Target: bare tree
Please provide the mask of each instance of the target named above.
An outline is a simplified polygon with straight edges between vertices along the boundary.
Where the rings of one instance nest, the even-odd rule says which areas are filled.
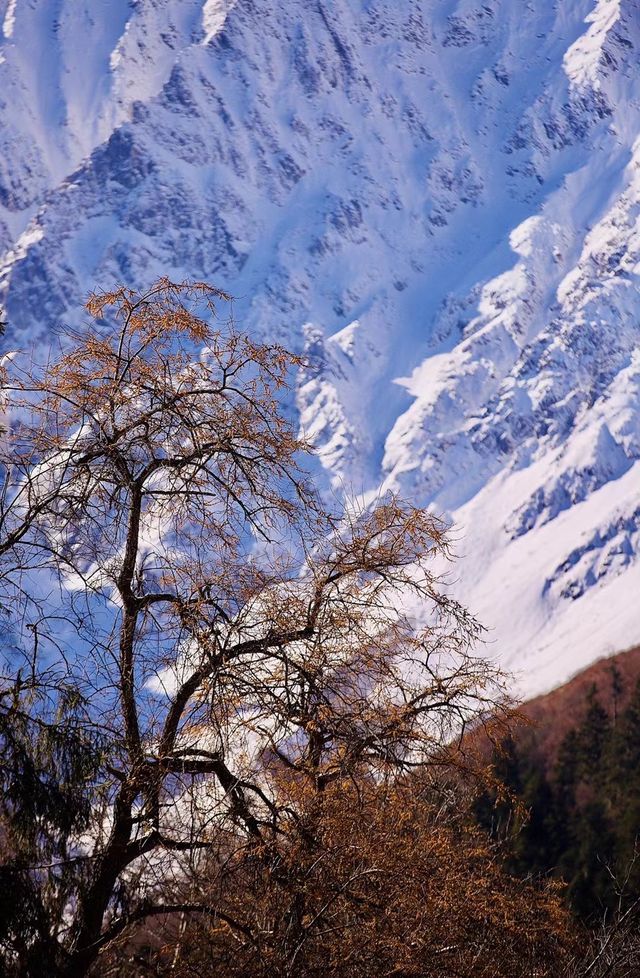
[[[334,807],[348,784],[366,793],[411,769],[452,763],[446,744],[468,724],[490,716],[501,696],[499,676],[470,650],[479,627],[463,609],[440,593],[431,568],[434,555],[448,553],[444,528],[432,515],[390,497],[369,508],[331,513],[322,506],[299,465],[307,449],[283,415],[277,399],[298,359],[279,347],[256,344],[214,319],[226,295],[203,284],[178,285],[163,279],[142,296],[124,289],[94,296],[87,306],[98,325],[65,337],[62,355],[40,369],[12,364],[6,392],[17,420],[4,442],[0,507],[1,603],[8,610],[5,647],[11,647],[2,695],[6,790],[1,825],[13,877],[29,896],[31,927],[8,924],[0,933],[8,973],[56,975],[80,978],[144,921],[161,918],[170,931],[196,916],[206,917],[241,942],[256,942],[256,925],[229,897],[255,872],[290,893],[286,964],[292,974],[309,926],[309,915],[291,858],[292,831],[322,847],[324,798]],[[66,777],[78,807],[63,821],[46,788]],[[30,743],[42,745],[29,762],[38,801],[22,795],[20,771]],[[225,887],[185,886],[206,866],[214,866]],[[418,600],[428,612],[428,626],[419,631],[408,611]]]

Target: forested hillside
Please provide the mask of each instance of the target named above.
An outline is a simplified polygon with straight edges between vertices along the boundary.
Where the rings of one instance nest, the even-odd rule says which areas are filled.
[[[496,772],[511,796],[496,803],[496,795],[486,796],[477,805],[478,817],[496,836],[509,839],[509,866],[520,875],[539,874],[567,881],[566,901],[581,917],[592,922],[622,906],[629,907],[640,897],[640,648],[600,661],[558,690],[524,705],[523,712],[532,726],[522,726],[503,742],[494,756]]]

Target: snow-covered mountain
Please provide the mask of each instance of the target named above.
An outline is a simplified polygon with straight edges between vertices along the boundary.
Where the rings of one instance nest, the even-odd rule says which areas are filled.
[[[0,0],[0,300],[10,322],[11,347],[45,343],[53,325],[75,319],[86,292],[120,281],[143,286],[159,274],[204,278],[236,295],[235,316],[242,327],[312,353],[314,366],[299,377],[297,411],[336,490],[372,493],[388,485],[454,520],[459,553],[457,591],[490,629],[491,648],[532,692],[556,683],[599,655],[640,640],[640,398],[640,0],[34,0]]]

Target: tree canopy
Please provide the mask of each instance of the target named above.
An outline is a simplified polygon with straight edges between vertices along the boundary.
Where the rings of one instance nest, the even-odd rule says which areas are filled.
[[[5,667],[0,697],[2,878],[21,899],[4,899],[0,946],[6,974],[67,976],[149,973],[154,940],[172,949],[153,966],[206,974],[319,974],[328,959],[335,974],[532,974],[550,974],[566,950],[565,924],[554,894],[528,887],[526,907],[487,843],[463,831],[453,802],[463,760],[455,740],[469,724],[494,722],[504,705],[500,675],[473,648],[480,626],[439,587],[432,559],[449,554],[445,526],[430,513],[389,495],[370,505],[327,509],[303,468],[309,448],[280,408],[280,398],[301,360],[278,346],[255,343],[219,316],[229,297],[202,283],[174,284],[164,278],[142,295],[125,288],[93,296],[86,307],[95,322],[61,338],[59,354],[41,366],[14,360],[3,383],[12,421],[0,446],[0,599],[4,612]],[[210,953],[206,966],[184,942],[195,928]],[[415,605],[420,604],[425,627],[416,627]]]

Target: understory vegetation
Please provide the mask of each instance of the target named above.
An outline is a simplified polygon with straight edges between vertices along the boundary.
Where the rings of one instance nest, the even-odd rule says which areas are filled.
[[[372,504],[327,508],[304,469],[310,449],[280,408],[299,358],[279,347],[252,342],[220,315],[229,297],[204,283],[176,284],[163,279],[142,295],[125,288],[91,297],[92,324],[61,337],[59,354],[44,365],[13,358],[3,378],[7,424],[0,443],[0,597],[3,651],[0,708],[0,970],[9,978],[295,976],[494,978],[630,975],[638,957],[633,900],[620,903],[603,928],[580,924],[567,907],[562,885],[547,872],[560,849],[537,853],[536,823],[512,829],[530,800],[509,736],[513,716],[501,674],[477,652],[480,625],[442,589],[433,567],[450,556],[446,528],[433,514],[389,494]],[[598,715],[595,697],[575,744],[563,749],[563,776],[550,787],[578,820],[591,804],[579,792],[584,770],[619,754],[615,731]],[[630,809],[618,856],[628,858],[634,814]],[[618,721],[619,731],[633,725],[637,700]],[[524,843],[538,858],[533,875],[525,866]],[[572,877],[571,904],[583,911]],[[486,740],[498,750],[492,763],[487,759]],[[625,754],[619,777],[634,766]]]

